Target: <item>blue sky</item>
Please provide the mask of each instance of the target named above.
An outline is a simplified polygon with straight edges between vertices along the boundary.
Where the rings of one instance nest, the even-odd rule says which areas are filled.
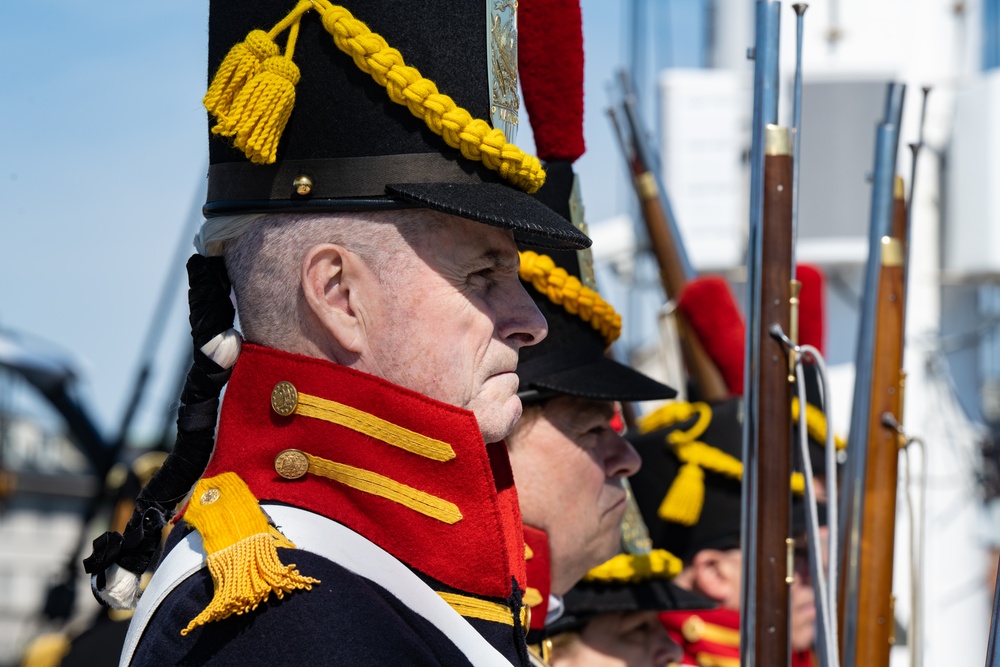
[[[84,3],[61,0],[1,3],[0,84],[4,98],[0,113],[5,143],[0,153],[0,328],[41,336],[77,359],[85,381],[81,393],[105,431],[111,433],[122,412],[158,298],[179,240],[191,226],[191,211],[204,177],[206,124],[200,101],[206,80],[207,0],[157,3],[100,0]],[[604,112],[607,84],[628,55],[623,26],[628,3],[584,0],[587,153],[578,164],[590,223],[608,218],[628,206],[622,167]],[[158,425],[182,346],[188,345],[183,290],[177,288],[172,318],[167,323],[141,425]],[[650,51],[677,64],[695,64],[699,40],[688,28],[705,0],[674,0],[671,10],[655,9],[650,19],[669,22],[672,33],[681,37],[668,52],[654,44]],[[658,33],[655,21],[649,35]]]

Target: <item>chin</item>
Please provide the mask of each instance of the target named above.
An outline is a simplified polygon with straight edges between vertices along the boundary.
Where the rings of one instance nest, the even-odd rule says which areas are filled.
[[[596,567],[617,555],[621,550],[621,535],[620,524],[616,522],[613,528],[605,531],[594,539],[595,551],[594,557],[596,562],[591,565],[591,568]]]
[[[481,411],[473,411],[476,415],[484,441],[488,443],[503,440],[513,429],[522,414],[522,405],[520,400],[514,393],[509,396],[491,403],[491,409],[485,412]]]

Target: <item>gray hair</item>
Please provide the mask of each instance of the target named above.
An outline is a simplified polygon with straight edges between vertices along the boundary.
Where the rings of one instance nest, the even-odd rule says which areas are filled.
[[[388,267],[398,267],[397,255],[406,247],[417,228],[433,225],[434,213],[425,209],[359,212],[285,213],[251,214],[212,219],[196,240],[199,250],[207,250],[212,254],[222,254],[235,292],[240,324],[247,341],[295,352],[306,328],[302,318],[304,312],[300,273],[303,259],[309,249],[324,242],[338,244],[357,254],[373,269],[380,280],[384,280]]]

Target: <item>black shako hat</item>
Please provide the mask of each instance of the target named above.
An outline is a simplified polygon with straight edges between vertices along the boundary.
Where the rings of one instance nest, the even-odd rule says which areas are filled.
[[[653,547],[668,550],[686,562],[703,549],[727,550],[740,547],[742,487],[742,398],[733,398],[712,404],[679,402],[666,405],[640,420],[640,433],[627,436],[642,458],[642,467],[629,481],[637,504],[648,528]],[[805,531],[806,524],[804,500],[798,494],[792,498],[792,532],[796,535]],[[818,507],[820,525],[826,525],[826,505],[821,502]],[[801,473],[793,475],[792,490],[802,483]]]
[[[629,481],[655,548],[666,549],[686,561],[703,549],[730,549],[740,547],[742,486],[740,477],[712,471],[711,463],[733,464],[734,460],[742,471],[742,400],[735,398],[712,404],[690,403],[670,404],[648,416],[640,425],[654,429],[641,434],[631,434],[627,436],[642,457],[642,467]],[[707,455],[714,461],[705,461],[704,449],[697,461],[682,462],[673,440],[702,443],[712,449]],[[666,426],[658,426],[658,416],[665,416]],[[670,409],[674,414],[666,416]]]
[[[365,210],[420,206],[513,231],[522,244],[546,248],[582,248],[590,245],[588,237],[528,194],[545,180],[539,161],[514,145],[518,106],[515,2],[446,3],[433,0],[349,0],[339,7],[326,0],[211,0],[209,34],[209,90],[204,103],[210,112],[210,165],[206,217],[248,213]]]
[[[671,398],[677,394],[675,390],[607,357],[607,348],[620,334],[621,318],[598,293],[593,271],[592,253],[589,249],[556,251],[540,254],[522,249],[520,278],[548,323],[548,335],[540,344],[521,348],[517,372],[520,380],[518,394],[523,401],[537,401],[560,395],[611,401],[638,401]],[[583,227],[579,198],[575,196],[575,176],[569,162],[551,162],[546,165],[548,179],[536,198],[566,220]]]
[[[653,578],[635,582],[612,582],[580,581],[563,598],[564,612],[558,619],[545,627],[546,635],[550,636],[581,629],[591,618],[612,613],[647,611],[677,611],[713,609],[718,605],[707,598],[683,589],[664,578]]]

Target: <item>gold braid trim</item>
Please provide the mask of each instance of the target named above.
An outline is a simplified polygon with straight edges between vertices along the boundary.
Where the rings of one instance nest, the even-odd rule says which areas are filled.
[[[740,667],[740,662],[739,658],[734,658],[730,657],[713,655],[706,652],[700,652],[696,654],[695,658],[699,667]]]
[[[308,472],[331,479],[354,489],[377,496],[402,505],[424,515],[450,525],[456,523],[464,517],[456,505],[443,499],[371,471],[311,455],[305,454],[308,461]]]
[[[667,550],[655,549],[648,554],[619,554],[601,565],[592,569],[584,576],[583,581],[590,582],[613,583],[636,583],[653,579],[672,579],[680,573],[683,567],[682,561]]]
[[[692,615],[683,623],[681,631],[683,636],[686,641],[693,643],[704,640],[708,642],[731,648],[740,647],[740,635],[739,630],[705,622],[702,618],[696,615]]]
[[[449,461],[456,457],[454,450],[448,443],[428,437],[347,405],[303,393],[298,393],[294,414],[322,420],[345,427],[422,457],[441,462]]]
[[[602,335],[607,346],[613,343],[621,334],[621,316],[595,291],[582,285],[579,279],[568,274],[565,269],[558,267],[550,256],[536,253],[532,251],[520,252],[520,264],[519,275],[525,282],[529,282],[537,291],[546,296],[555,304],[563,306],[567,312],[577,316],[590,325]]]
[[[675,447],[674,450],[680,460],[685,463],[691,463],[709,471],[742,481],[743,463],[738,459],[716,448],[700,442],[692,442]],[[790,487],[795,494],[801,495],[804,491],[804,478],[802,473],[795,472],[791,474]]]
[[[514,618],[512,610],[505,605],[469,596],[438,591],[438,595],[463,617],[474,618],[499,623],[510,626],[514,626]],[[528,607],[522,606],[520,612],[521,628],[527,627],[527,621]]]
[[[458,149],[466,159],[477,161],[497,172],[512,185],[533,194],[545,183],[545,173],[540,161],[506,140],[502,130],[491,127],[487,121],[473,118],[470,112],[459,106],[450,96],[440,93],[433,82],[423,77],[417,69],[406,64],[401,54],[344,8],[324,0],[301,0],[287,17],[269,32],[252,31],[245,42],[235,45],[221,65],[204,99],[205,106],[219,121],[212,133],[236,137],[234,143],[254,163],[270,164],[275,161],[277,145],[292,110],[299,71],[291,60],[301,16],[313,8],[320,14],[324,28],[332,37],[337,48],[351,57],[359,68],[386,89],[392,102],[405,106],[451,147]],[[285,55],[280,55],[272,40],[286,29],[290,31]]]

